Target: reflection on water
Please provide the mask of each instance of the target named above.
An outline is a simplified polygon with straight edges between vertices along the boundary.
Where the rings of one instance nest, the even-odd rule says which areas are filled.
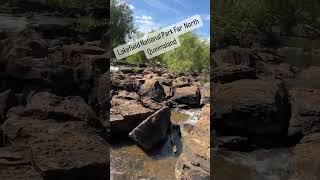
[[[183,146],[181,140],[181,135],[179,126],[176,125],[172,127],[170,136],[164,144],[156,148],[151,152],[148,153],[148,154],[132,142],[128,140],[128,141],[112,145],[111,150],[111,172],[124,174],[121,178],[134,180],[148,178],[159,180],[170,180],[175,179],[175,168],[176,160],[183,150]],[[171,121],[179,122],[181,129],[188,124],[194,124],[197,120],[200,114],[199,109],[193,110],[181,110],[182,112],[178,109],[172,109]],[[172,143],[177,147],[175,152]]]

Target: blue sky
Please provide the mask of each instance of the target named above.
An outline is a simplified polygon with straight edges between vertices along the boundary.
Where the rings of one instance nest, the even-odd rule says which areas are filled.
[[[149,32],[153,29],[157,29],[161,27],[165,27],[178,22],[194,15],[199,14],[203,22],[203,26],[194,31],[199,35],[205,39],[209,40],[210,34],[210,0],[149,0],[124,0],[133,11],[134,13],[134,20],[138,30],[145,33]]]

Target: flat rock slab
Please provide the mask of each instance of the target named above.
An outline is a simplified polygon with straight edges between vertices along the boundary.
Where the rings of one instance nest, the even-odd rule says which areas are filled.
[[[167,138],[170,126],[170,109],[166,106],[157,111],[152,115],[145,120],[140,124],[132,131],[129,133],[129,137],[145,150],[150,150],[156,145],[163,141]]]

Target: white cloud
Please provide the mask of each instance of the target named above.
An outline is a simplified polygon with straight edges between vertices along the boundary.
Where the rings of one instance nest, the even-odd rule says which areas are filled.
[[[128,4],[128,7],[132,10],[136,9],[135,8],[132,4]]]
[[[135,16],[135,21],[137,25],[138,29],[138,31],[145,33],[149,33],[151,31],[155,29],[157,29],[161,26],[160,25],[154,22],[152,17],[147,15],[143,15],[139,16]]]
[[[205,14],[207,15],[201,15],[201,18],[206,21],[210,21],[210,14]]]

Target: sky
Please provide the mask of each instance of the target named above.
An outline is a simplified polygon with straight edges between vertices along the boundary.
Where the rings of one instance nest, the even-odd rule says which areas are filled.
[[[127,4],[134,13],[134,20],[135,24],[139,31],[146,33],[150,32],[151,30],[156,29],[174,24],[180,21],[197,14],[200,15],[203,22],[203,26],[196,30],[195,29],[195,33],[206,40],[210,40],[210,0],[149,0],[124,0]]]

